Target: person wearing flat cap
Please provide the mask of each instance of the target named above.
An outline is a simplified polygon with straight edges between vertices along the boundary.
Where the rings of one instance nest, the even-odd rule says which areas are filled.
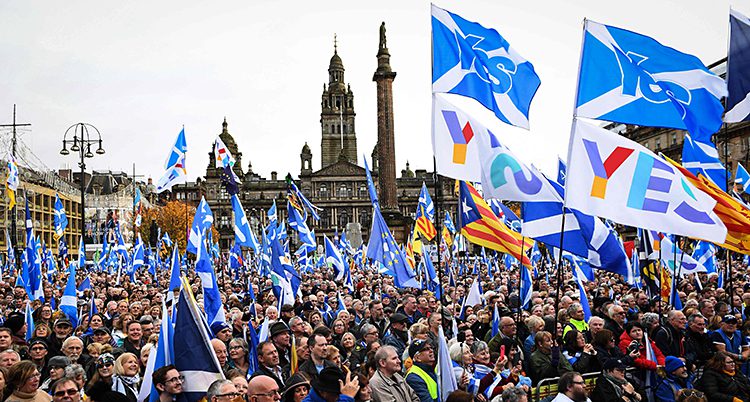
[[[434,350],[430,341],[421,339],[415,339],[409,347],[408,350],[409,355],[412,359],[413,363],[406,375],[405,379],[408,385],[415,391],[421,402],[437,402],[438,394],[438,390],[437,377],[434,370],[435,360]]]
[[[51,385],[59,379],[63,377],[65,372],[65,368],[71,364],[70,360],[65,356],[56,356],[49,359],[47,366],[49,369],[49,377],[45,381],[41,383],[40,388],[41,390],[48,391]]]
[[[725,351],[741,362],[746,362],[750,357],[750,345],[746,337],[742,336],[741,331],[737,328],[738,320],[734,315],[728,314],[722,318],[720,329],[712,333],[710,337],[717,351]]]
[[[665,360],[665,367],[666,377],[659,384],[656,390],[655,396],[657,401],[662,402],[672,402],[676,400],[679,391],[683,389],[693,389],[692,377],[689,373],[685,364],[681,359],[674,356],[667,356]]]
[[[290,329],[286,323],[280,320],[271,325],[269,329],[270,334],[270,338],[277,349],[279,356],[279,364],[283,367],[289,366],[291,359],[291,333]]]
[[[402,356],[407,346],[408,338],[407,328],[409,321],[408,317],[401,313],[395,313],[390,316],[390,334],[385,336],[383,340],[384,345],[389,345],[395,347],[399,356]]]
[[[351,378],[351,372],[346,375],[337,367],[325,367],[319,374],[318,378],[311,380],[312,389],[302,402],[354,402],[354,397],[359,390],[359,382],[357,377]]]
[[[611,358],[604,362],[602,372],[597,380],[595,388],[591,395],[591,400],[596,401],[615,401],[636,402],[641,400],[641,395],[635,390],[634,386],[627,381],[625,377],[626,364],[620,359]]]

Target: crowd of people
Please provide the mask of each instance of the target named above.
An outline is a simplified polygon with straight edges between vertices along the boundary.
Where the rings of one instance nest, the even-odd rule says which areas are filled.
[[[370,270],[353,271],[354,292],[333,281],[329,268],[301,274],[300,298],[279,308],[270,278],[261,277],[251,268],[236,280],[229,270],[216,270],[227,322],[210,325],[211,346],[226,378],[215,382],[204,392],[207,402],[435,402],[511,402],[535,400],[539,397],[557,401],[750,401],[750,323],[745,320],[750,309],[750,283],[744,281],[744,267],[736,260],[733,292],[715,286],[715,278],[702,277],[703,288],[697,290],[692,277],[685,277],[679,288],[683,309],[676,309],[609,273],[597,273],[597,280],[586,284],[587,301],[580,300],[578,287],[569,272],[562,275],[560,286],[556,286],[554,273],[536,281],[529,308],[519,308],[518,267],[481,267],[479,277],[485,290],[478,305],[466,305],[465,301],[473,276],[442,278],[443,294],[440,299],[427,290],[396,288],[392,277]],[[80,315],[77,326],[58,308],[67,274],[61,273],[50,283],[45,282],[43,298],[31,302],[34,331],[28,338],[25,312],[28,296],[11,273],[0,282],[0,305],[3,321],[0,331],[0,401],[105,401],[140,402],[141,387],[149,355],[155,351],[162,315],[162,304],[167,298],[168,272],[160,272],[157,283],[148,272],[138,273],[135,282],[103,272],[78,270],[79,282],[87,277],[93,286],[78,297]],[[148,373],[160,401],[180,401],[191,379],[171,364]],[[248,325],[258,330],[266,320],[269,336],[257,345],[249,345]],[[203,303],[200,280],[191,268],[185,273],[199,304]],[[438,357],[444,351],[452,371],[438,374]],[[454,379],[457,388],[444,396],[448,375]],[[257,351],[257,369],[251,369],[251,350]],[[93,302],[99,313],[87,314]],[[249,285],[257,299],[247,297]],[[582,303],[589,303],[589,318]]]

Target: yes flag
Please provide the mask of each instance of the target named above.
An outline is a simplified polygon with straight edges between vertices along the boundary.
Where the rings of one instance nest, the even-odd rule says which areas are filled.
[[[700,173],[709,178],[720,188],[726,188],[727,184],[727,172],[719,158],[718,152],[713,143],[694,141],[689,134],[685,134],[683,145],[682,163],[691,173],[696,174]]]
[[[586,20],[576,106],[576,116],[647,126],[664,127],[688,130],[696,140],[706,142],[721,127],[723,108],[721,100],[727,93],[727,87],[723,80],[708,70],[698,58],[663,45],[649,37],[626,30]]]
[[[55,202],[54,207],[54,229],[55,233],[58,238],[62,236],[64,231],[68,224],[68,220],[66,215],[62,201],[60,199],[58,194],[56,194]]]
[[[727,61],[727,77],[728,94],[726,102],[726,114],[723,121],[730,122],[737,122],[750,120],[750,18],[730,8],[730,34]]]
[[[158,182],[157,185],[157,193],[160,193],[166,190],[170,190],[173,185],[184,182],[187,178],[186,165],[186,156],[187,148],[184,129],[184,127],[178,135],[170,151],[165,164],[165,172]]]
[[[489,29],[433,5],[432,9],[433,93],[451,93],[473,98],[495,114],[502,122],[523,128],[529,129],[528,115],[530,104],[540,84],[540,80],[535,72],[532,64],[519,55],[499,33],[493,29]]]
[[[680,172],[646,148],[626,138],[575,119],[570,141],[568,159],[568,173],[565,190],[567,207],[589,214],[609,219],[621,224],[648,229],[665,231],[723,244],[728,230],[712,210],[716,202],[707,195],[694,187]]]

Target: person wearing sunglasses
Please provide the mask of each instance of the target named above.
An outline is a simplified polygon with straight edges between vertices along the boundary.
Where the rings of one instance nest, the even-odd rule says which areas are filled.
[[[109,353],[104,353],[98,357],[95,363],[95,368],[96,370],[86,387],[87,392],[96,382],[103,382],[111,386],[114,373],[114,366],[115,360],[113,355]]]
[[[81,398],[81,394],[75,380],[71,378],[64,377],[56,382],[52,385],[51,393],[52,391],[52,400],[55,402],[80,402]]]
[[[162,402],[170,402],[175,400],[183,391],[183,386],[185,379],[177,370],[174,365],[168,365],[155,370],[152,375],[152,378],[155,389],[159,392],[159,400]]]

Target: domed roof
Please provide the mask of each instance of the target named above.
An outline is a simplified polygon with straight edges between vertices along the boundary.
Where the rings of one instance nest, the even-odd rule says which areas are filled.
[[[307,143],[306,141],[302,149],[301,153],[304,154],[311,154],[311,150]]]

